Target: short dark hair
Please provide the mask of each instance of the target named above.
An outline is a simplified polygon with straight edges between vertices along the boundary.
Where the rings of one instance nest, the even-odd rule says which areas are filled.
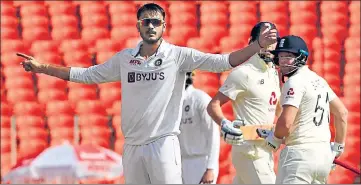
[[[138,9],[137,14],[137,19],[139,20],[140,17],[142,13],[148,11],[152,11],[161,13],[161,16],[162,14],[164,21],[165,19],[165,12],[163,8],[157,4],[153,3],[148,3],[146,4],[145,4]]]

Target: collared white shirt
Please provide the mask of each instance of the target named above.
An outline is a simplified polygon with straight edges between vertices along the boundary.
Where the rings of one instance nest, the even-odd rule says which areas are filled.
[[[143,42],[140,42],[135,49],[125,49],[117,53],[105,63],[85,68],[72,67],[70,71],[70,81],[90,84],[95,83],[101,83],[117,81],[121,81],[122,85],[122,99],[121,126],[123,134],[125,137],[125,144],[136,145],[140,145],[149,143],[161,137],[169,135],[178,135],[182,109],[186,72],[190,72],[197,69],[215,72],[222,72],[232,68],[229,62],[229,54],[222,55],[218,54],[207,54],[191,48],[181,47],[170,44],[163,40],[156,53],[147,59],[137,55]]]
[[[184,98],[183,109],[181,123],[180,127],[181,133],[178,137],[179,137],[180,144],[182,157],[186,158],[188,157],[207,156],[207,169],[217,169],[219,165],[218,162],[219,158],[220,142],[220,136],[219,127],[212,119],[209,115],[207,111],[207,107],[210,101],[211,101],[211,97],[206,93],[198,89],[195,89],[191,84],[186,90]]]

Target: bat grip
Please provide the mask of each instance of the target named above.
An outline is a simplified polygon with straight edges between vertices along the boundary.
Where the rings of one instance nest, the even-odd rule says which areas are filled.
[[[361,171],[360,173],[360,169],[357,168],[349,165],[350,164],[347,164],[337,159],[336,159],[332,162],[343,167],[353,172],[358,175],[360,175]]]

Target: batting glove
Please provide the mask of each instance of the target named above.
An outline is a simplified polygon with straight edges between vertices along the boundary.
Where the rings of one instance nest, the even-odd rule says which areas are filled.
[[[331,142],[331,149],[333,153],[335,156],[335,158],[338,158],[344,151],[344,144],[342,144],[335,142]]]
[[[280,139],[274,136],[274,132],[272,132],[274,131],[270,132],[268,136],[267,136],[265,140],[266,142],[266,146],[270,148],[273,151],[277,151],[282,143],[282,139]]]
[[[226,143],[233,145],[239,145],[243,143],[244,142],[243,135],[242,131],[236,126],[238,125],[237,121],[232,122],[226,119],[222,119],[221,124],[221,135]]]

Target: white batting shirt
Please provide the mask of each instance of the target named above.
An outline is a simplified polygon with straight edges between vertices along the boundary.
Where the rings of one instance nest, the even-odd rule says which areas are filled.
[[[329,102],[333,100],[336,96],[336,95],[325,80],[312,71],[307,66],[303,66],[292,76],[287,81],[283,86],[281,100],[281,105],[291,105],[299,109],[294,122],[290,129],[291,129],[290,135],[286,138],[285,143],[287,145],[291,145],[307,143],[330,142],[331,136],[329,127],[330,117]]]
[[[176,46],[168,43],[163,40],[155,54],[146,59],[140,56],[139,53],[142,42],[139,43],[135,49],[125,49],[117,53],[105,63],[87,68],[72,67],[70,71],[70,81],[91,84],[117,81],[121,81],[122,85],[122,121],[121,125],[122,131],[125,137],[125,144],[136,145],[141,145],[149,143],[161,137],[169,135],[177,135],[180,133],[179,128],[182,110],[184,88],[186,76],[186,72],[190,72],[196,69],[205,70],[213,72],[222,72],[232,68],[229,62],[229,54],[208,54],[189,48]]]
[[[207,169],[214,169],[218,168],[218,164],[220,145],[220,136],[219,127],[212,119],[209,115],[207,111],[207,107],[210,101],[211,101],[211,97],[206,93],[198,89],[195,89],[191,84],[186,90],[184,97],[183,110],[180,128],[182,134],[178,135],[180,143],[182,157],[208,156]]]
[[[232,104],[236,119],[243,120],[245,125],[258,125],[273,124],[274,121],[277,103],[280,96],[279,76],[275,68],[271,68],[260,58],[258,54],[255,54],[245,63],[233,69],[222,86],[219,91],[232,100]]]

